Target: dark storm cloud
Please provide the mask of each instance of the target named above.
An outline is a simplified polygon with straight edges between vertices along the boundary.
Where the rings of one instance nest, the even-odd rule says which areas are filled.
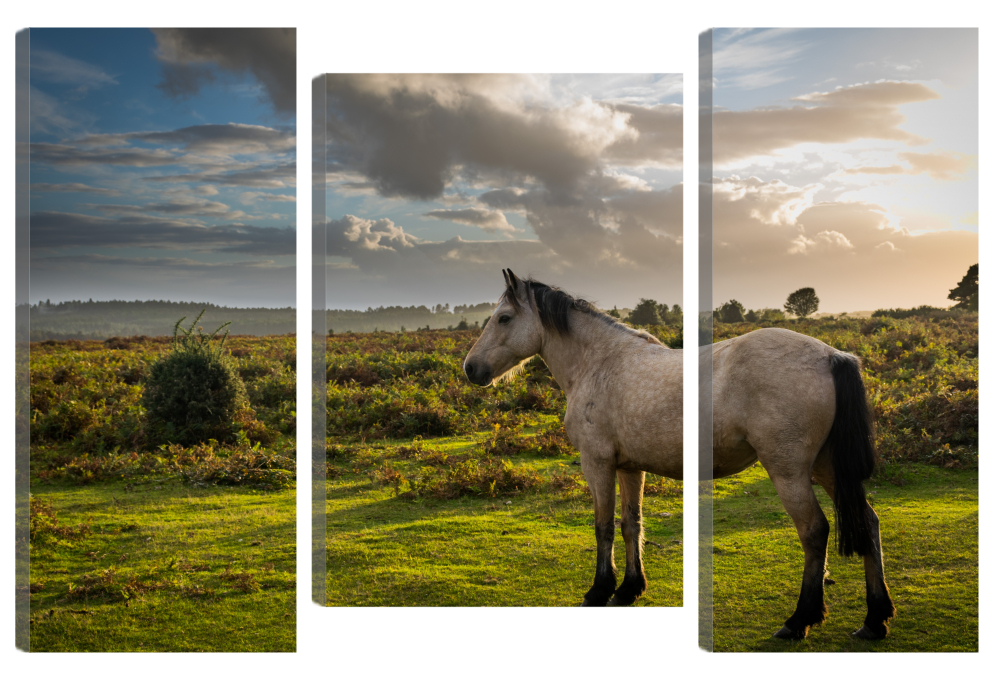
[[[213,65],[220,69],[237,73],[250,72],[259,81],[276,112],[282,114],[294,114],[296,105],[296,30],[291,28],[163,28],[152,29],[157,41],[157,55],[164,65],[160,89],[169,96],[178,97],[191,96],[212,79],[208,66]]]
[[[114,218],[48,211],[31,213],[32,249],[58,249],[72,247],[104,248],[138,247],[223,253],[238,253],[266,256],[295,255],[295,228],[268,228],[238,225],[203,226],[191,220],[135,214],[122,215]]]
[[[621,138],[637,135],[627,124],[628,114],[588,101],[564,109],[533,107],[498,100],[489,80],[435,80],[430,77],[402,77],[398,83],[389,76],[332,75],[327,76],[331,156],[336,159],[335,169],[362,174],[371,180],[382,195],[429,199],[440,196],[448,182],[460,171],[474,177],[481,174],[510,183],[533,178],[555,193],[573,191],[578,180],[599,167],[602,150]]]
[[[328,175],[338,196],[373,193],[386,197],[435,201],[434,209],[414,208],[422,216],[465,224],[508,237],[497,241],[423,240],[408,234],[411,224],[347,215],[330,223],[330,255],[340,258],[330,275],[343,295],[370,296],[377,290],[394,298],[451,287],[464,293],[496,286],[479,282],[484,272],[510,267],[555,283],[582,282],[578,290],[602,290],[622,304],[639,289],[647,296],[680,291],[680,187],[655,191],[651,185],[664,180],[663,168],[680,168],[682,142],[681,107],[596,100],[588,96],[556,97],[546,77],[461,75],[328,75]],[[512,213],[524,218],[539,240],[511,239],[515,228],[508,220]]]

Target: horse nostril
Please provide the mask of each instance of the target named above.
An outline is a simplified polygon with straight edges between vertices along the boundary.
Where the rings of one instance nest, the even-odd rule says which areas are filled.
[[[475,364],[471,362],[467,362],[465,366],[465,372],[470,381],[473,380],[475,373]]]

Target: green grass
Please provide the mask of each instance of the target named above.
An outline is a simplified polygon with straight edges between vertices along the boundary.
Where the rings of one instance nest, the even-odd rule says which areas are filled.
[[[844,558],[836,555],[833,539],[827,568],[836,583],[826,587],[827,622],[810,630],[808,637],[800,642],[778,641],[770,637],[794,610],[801,582],[803,553],[792,522],[783,509],[774,488],[760,464],[736,476],[716,481],[714,495],[714,646],[716,651],[978,651],[978,470],[952,470],[918,463],[888,464],[868,485],[870,498],[880,518],[886,578],[897,609],[888,638],[878,642],[857,641],[849,635],[862,624],[866,611],[863,561],[858,557]],[[815,491],[826,516],[833,522],[832,502],[818,485]]]
[[[246,387],[248,402],[219,434],[220,440],[186,447],[172,442],[169,427],[149,422],[142,399],[150,367],[174,346],[167,337],[33,343],[31,350],[31,481],[32,500],[31,575],[31,650],[36,651],[295,651],[295,339],[291,337],[231,337],[226,346]]]
[[[327,595],[330,606],[578,606],[591,584],[596,560],[592,504],[583,484],[566,490],[553,483],[553,475],[580,474],[578,454],[544,457],[524,453],[508,458],[516,471],[538,474],[540,482],[528,490],[463,495],[452,500],[429,497],[404,498],[409,483],[401,484],[399,496],[391,483],[383,483],[376,472],[388,463],[408,480],[426,468],[426,458],[441,454],[485,460],[480,443],[489,433],[424,439],[423,462],[399,457],[399,446],[410,446],[410,440],[386,440],[331,462],[327,487],[328,555]],[[647,592],[636,606],[682,606],[682,502],[679,482],[658,479],[660,494],[645,498]],[[624,573],[625,548],[619,532],[616,541],[616,561],[620,576]],[[532,425],[550,425],[559,421],[552,416],[536,416]]]
[[[31,651],[132,651],[295,652],[295,490],[268,492],[245,488],[196,488],[169,481],[159,484],[154,481],[125,489],[124,482],[83,487],[58,484],[33,484],[34,508],[54,511],[57,525],[36,514],[31,552]]]

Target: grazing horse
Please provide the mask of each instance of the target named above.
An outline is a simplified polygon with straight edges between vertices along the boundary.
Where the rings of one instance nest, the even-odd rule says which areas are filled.
[[[597,546],[597,563],[593,585],[584,597],[583,606],[630,605],[645,591],[647,583],[643,568],[642,501],[645,471],[682,480],[682,351],[669,349],[652,335],[617,322],[585,301],[531,279],[521,280],[509,269],[504,272],[506,288],[496,308],[464,362],[464,370],[470,382],[483,386],[491,385],[516,371],[534,356],[539,354],[566,395],[565,429],[572,444],[580,451],[582,470],[593,495]],[[615,478],[617,474],[621,498],[621,529],[626,547],[626,573],[619,587],[613,554],[615,527]]]
[[[882,639],[888,634],[887,621],[896,613],[884,578],[879,519],[866,499],[863,481],[871,476],[875,463],[873,419],[863,383],[859,360],[816,339],[784,329],[766,328],[712,345],[713,443],[713,477],[718,478],[735,474],[759,460],[773,482],[783,506],[793,520],[806,557],[799,601],[793,614],[773,636],[786,639],[803,639],[811,626],[824,622],[827,612],[823,594],[829,526],[811,486],[815,482],[822,486],[834,501],[839,554],[863,556],[866,577],[867,613],[863,626],[852,634],[863,639]]]

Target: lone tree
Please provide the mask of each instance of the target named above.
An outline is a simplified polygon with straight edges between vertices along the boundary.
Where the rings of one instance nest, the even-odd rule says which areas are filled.
[[[967,272],[956,288],[952,289],[948,295],[948,299],[957,301],[953,308],[969,310],[970,311],[978,311],[978,263],[970,266]]]
[[[631,325],[663,325],[664,321],[659,311],[659,305],[655,300],[647,299],[641,299],[639,303],[636,307],[630,314],[627,320]]]
[[[739,323],[745,321],[745,309],[741,303],[734,299],[724,304],[719,308],[720,316],[720,321],[727,323]]]
[[[789,295],[784,306],[785,311],[800,318],[804,318],[817,311],[819,307],[819,300],[813,288],[802,288],[797,290]]]

